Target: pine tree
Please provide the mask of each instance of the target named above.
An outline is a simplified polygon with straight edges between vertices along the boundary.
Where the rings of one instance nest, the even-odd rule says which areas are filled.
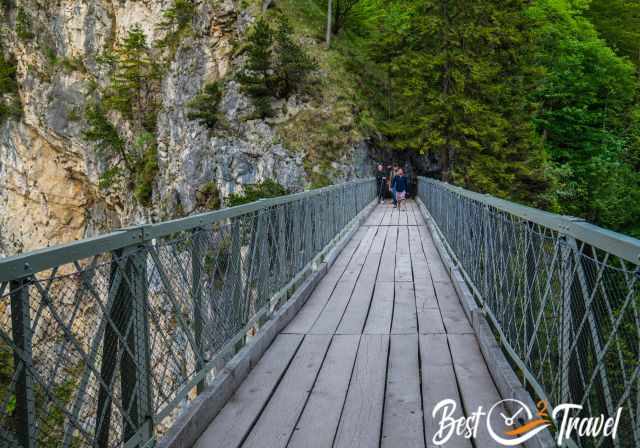
[[[190,110],[186,116],[191,120],[196,120],[200,122],[210,129],[213,129],[217,123],[219,118],[219,114],[217,109],[222,97],[222,90],[220,85],[217,81],[212,83],[206,84],[202,92],[194,97],[187,105]]]
[[[147,44],[145,35],[139,25],[135,25],[113,54],[105,58],[114,66],[114,71],[109,88],[105,97],[105,106],[109,109],[120,111],[123,117],[133,123],[138,131],[155,132],[158,103],[158,94],[161,76],[160,67],[155,61]]]
[[[244,70],[239,74],[238,78],[242,85],[245,92],[253,98],[254,104],[258,115],[262,118],[272,115],[271,98],[275,83],[273,72],[273,63],[271,50],[274,38],[273,31],[264,18],[260,18],[256,23],[249,37],[248,48],[248,59]]]
[[[514,0],[498,5],[488,0],[422,0],[416,4],[410,27],[401,40],[406,46],[390,67],[396,83],[401,90],[399,113],[386,123],[383,129],[399,147],[412,147],[421,152],[434,151],[439,155],[443,178],[480,191],[532,201],[540,191],[546,190],[546,182],[541,169],[543,157],[542,149],[531,125],[532,109],[526,98],[535,87],[536,71],[531,65],[532,53],[532,38],[527,30],[528,20],[524,14],[527,1]]]
[[[274,66],[275,76],[277,83],[277,89],[276,93],[278,97],[285,98],[292,94],[298,88],[303,85],[311,73],[317,69],[317,63],[297,44],[293,40],[291,27],[286,17],[281,16],[278,21],[278,27],[275,33],[275,40],[274,51],[276,58]]]

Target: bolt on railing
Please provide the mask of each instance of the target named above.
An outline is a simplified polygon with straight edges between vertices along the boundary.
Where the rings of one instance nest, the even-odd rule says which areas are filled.
[[[376,197],[374,180],[362,180],[161,223],[129,228],[111,234],[0,260],[0,446],[17,447],[147,447],[169,427],[186,403],[202,391],[230,356],[243,345],[249,332],[257,329],[286,299],[357,216]]]
[[[617,438],[579,438],[574,441],[582,447],[601,446],[640,447],[640,240],[602,229],[575,218],[552,214],[460,188],[428,178],[419,178],[419,194],[446,246],[493,326],[501,343],[522,375],[523,382],[552,406],[564,403],[573,403],[583,406],[580,416],[615,416],[618,408],[623,407]]]

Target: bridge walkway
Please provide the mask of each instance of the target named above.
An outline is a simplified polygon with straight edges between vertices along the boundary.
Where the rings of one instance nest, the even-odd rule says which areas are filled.
[[[390,447],[430,447],[438,424],[431,416],[434,407],[442,398],[454,399],[457,404],[456,416],[469,415],[481,406],[486,410],[500,399],[469,323],[417,205],[409,200],[406,211],[399,211],[387,205],[379,205],[358,230],[300,311],[276,339],[240,387],[196,443],[196,448],[277,447],[325,448]],[[498,445],[489,437],[484,424],[480,424],[474,441],[454,436],[445,447],[492,447]]]

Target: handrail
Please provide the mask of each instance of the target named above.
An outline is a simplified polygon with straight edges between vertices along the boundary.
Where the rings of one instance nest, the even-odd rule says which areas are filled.
[[[585,242],[600,249],[604,250],[633,263],[640,263],[640,240],[632,237],[593,225],[580,218],[557,214],[526,206],[486,194],[478,193],[434,179],[423,177],[418,178],[423,182],[428,182],[467,198],[554,230]]]
[[[550,409],[566,402],[584,407],[581,416],[606,416],[614,419],[621,408],[618,435],[612,446],[640,446],[640,338],[640,240],[603,229],[573,217],[561,216],[470,191],[435,180],[421,177],[418,184],[418,195],[446,249],[467,283],[522,380],[541,399],[548,400]],[[573,433],[574,440],[580,447],[609,445],[611,440],[582,438]]]
[[[375,198],[375,180],[365,179],[159,223],[134,226],[104,235],[23,254],[0,260],[0,362],[4,366],[0,381],[0,446],[121,447],[148,447],[171,426],[186,404],[204,391],[232,355],[288,300],[299,285],[313,272],[339,240],[348,233]]]
[[[278,205],[316,196],[348,186],[370,182],[370,179],[360,179],[343,184],[335,185],[274,198],[264,199],[251,203],[153,224],[145,224],[126,228],[103,235],[41,249],[0,259],[0,282],[26,277],[61,264],[88,257],[104,252],[114,251],[137,243],[141,244],[155,238],[161,238],[176,232],[190,230],[211,225],[215,223]]]

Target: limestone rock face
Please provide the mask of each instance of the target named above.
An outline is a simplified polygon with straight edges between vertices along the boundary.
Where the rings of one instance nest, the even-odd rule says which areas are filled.
[[[7,120],[0,129],[0,257],[90,236],[120,227],[171,218],[199,211],[198,192],[206,185],[214,184],[224,197],[248,184],[272,177],[293,192],[309,186],[320,164],[316,163],[323,145],[313,147],[302,140],[288,137],[293,126],[299,134],[318,132],[317,124],[299,118],[316,115],[323,119],[331,108],[331,95],[290,97],[288,101],[274,101],[276,116],[267,120],[251,119],[253,106],[233,77],[243,64],[245,58],[237,51],[254,19],[253,13],[230,0],[197,0],[191,33],[181,37],[162,76],[156,137],[159,171],[154,180],[151,204],[145,207],[138,203],[127,186],[116,184],[107,189],[100,188],[98,180],[113,161],[101,154],[82,134],[87,128],[85,108],[96,90],[108,86],[111,74],[98,57],[123,39],[134,25],[141,27],[152,46],[167,33],[158,26],[164,19],[163,12],[174,5],[174,0],[18,0],[3,20],[2,46],[6,57],[15,58],[23,114],[21,118]],[[336,157],[325,163],[330,181],[339,181],[369,175],[372,165],[363,138],[349,129]],[[219,81],[223,87],[223,97],[219,109],[224,124],[212,131],[187,117],[189,101],[211,81]],[[30,16],[34,38],[25,40],[15,33],[17,11],[20,7]],[[126,123],[111,115],[122,136],[132,138]],[[353,129],[353,116],[348,121]]]

